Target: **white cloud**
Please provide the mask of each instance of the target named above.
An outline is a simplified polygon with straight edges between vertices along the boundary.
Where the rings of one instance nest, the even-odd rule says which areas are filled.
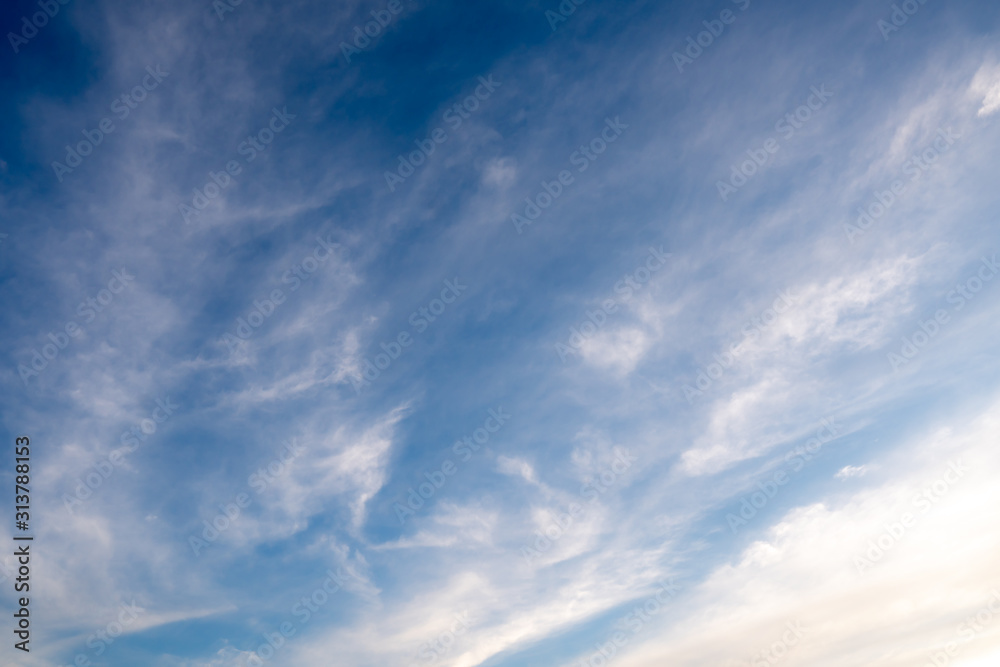
[[[517,175],[516,161],[512,158],[496,158],[489,161],[483,169],[482,179],[485,184],[497,187],[503,189],[507,189],[516,181]]]
[[[369,427],[358,433],[341,426],[329,432],[316,431],[302,438],[306,452],[293,461],[287,478],[276,481],[273,496],[262,496],[268,510],[265,535],[274,531],[286,537],[304,526],[307,518],[323,510],[332,497],[346,496],[354,530],[360,528],[367,517],[366,504],[382,487],[386,480],[395,427],[408,411],[408,405],[402,405],[385,414]]]
[[[913,311],[910,290],[917,281],[920,260],[902,256],[867,268],[852,276],[832,278],[824,283],[810,283],[790,289],[795,305],[755,336],[743,338],[736,347],[735,359],[718,381],[693,401],[717,399],[710,406],[705,431],[695,438],[693,446],[683,454],[681,469],[688,474],[699,475],[717,473],[740,461],[758,456],[802,434],[803,415],[811,415],[818,429],[820,419],[827,416],[819,405],[824,397],[825,382],[814,374],[818,365],[843,352],[857,353],[886,343],[892,323]]]
[[[632,327],[620,327],[613,330],[600,332],[585,340],[581,346],[580,352],[585,361],[595,366],[613,371],[621,375],[631,373],[649,348],[652,342],[647,334],[641,329]]]
[[[924,664],[930,654],[961,638],[956,632],[962,620],[986,606],[1000,582],[994,555],[1000,547],[1000,534],[991,528],[992,515],[983,510],[1000,502],[1000,489],[995,483],[1000,465],[994,442],[1000,420],[1000,403],[994,403],[966,430],[956,433],[941,431],[917,443],[904,443],[892,457],[891,465],[899,473],[893,481],[867,488],[848,498],[811,504],[791,510],[732,562],[717,568],[684,602],[685,612],[666,620],[655,635],[620,658],[621,667],[652,667],[664,664],[719,664],[726,660],[745,661],[781,638],[786,622],[798,621],[809,631],[787,657],[787,664],[832,667],[847,664],[873,664],[896,667]],[[1000,645],[1000,613],[969,642],[960,641],[962,659],[974,664]],[[879,539],[886,548],[870,567],[858,562]],[[914,516],[909,528],[901,528],[907,514]],[[919,501],[916,496],[926,492],[935,500]]]
[[[867,465],[857,466],[851,466],[849,465],[842,468],[836,473],[835,477],[839,479],[846,479],[854,477],[859,477],[863,476],[868,472],[869,468]]]
[[[539,482],[536,474],[531,464],[525,459],[500,455],[496,460],[498,470],[507,475],[518,476],[530,483],[537,485]]]
[[[982,100],[977,116],[982,118],[993,115],[1000,110],[1000,66],[983,65],[977,73],[971,85],[970,90],[974,95]]]

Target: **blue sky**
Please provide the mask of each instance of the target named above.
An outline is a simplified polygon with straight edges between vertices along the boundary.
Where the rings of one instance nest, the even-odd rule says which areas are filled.
[[[31,653],[3,644],[3,664],[186,667],[296,665],[489,667],[846,665],[995,665],[1000,655],[996,432],[1000,420],[997,142],[1000,137],[1000,9],[994,3],[586,2],[245,2],[47,3],[5,3],[0,68],[0,303],[3,315],[3,439],[31,436],[34,546]],[[1,559],[5,616],[15,608],[10,554]],[[2,464],[5,493],[14,494],[13,448]]]

